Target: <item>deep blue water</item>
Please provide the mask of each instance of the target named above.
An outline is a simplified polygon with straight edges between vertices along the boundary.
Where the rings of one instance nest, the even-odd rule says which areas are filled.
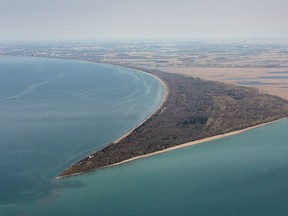
[[[277,123],[255,129],[245,133],[165,153],[109,168],[57,181],[53,177],[58,171],[85,152],[86,148],[96,149],[98,141],[90,145],[84,146],[88,132],[83,137],[81,133],[95,127],[89,120],[96,121],[92,117],[94,112],[89,112],[89,106],[80,112],[82,103],[73,103],[75,97],[66,100],[62,95],[60,99],[49,105],[47,111],[40,114],[35,111],[30,114],[25,108],[20,108],[25,104],[23,96],[14,101],[19,106],[9,106],[22,110],[26,110],[23,115],[12,110],[10,114],[11,124],[6,130],[6,139],[11,140],[6,146],[6,151],[10,147],[10,156],[15,158],[15,163],[5,156],[6,152],[1,149],[1,162],[1,174],[11,175],[11,181],[1,182],[1,192],[14,195],[14,202],[5,202],[5,196],[2,195],[1,215],[24,215],[31,216],[70,215],[74,216],[85,215],[166,215],[237,216],[244,216],[251,215],[256,216],[287,215],[288,209],[288,147],[287,136],[288,120],[284,120]],[[23,138],[35,136],[35,132],[40,140],[32,145],[26,143],[22,150],[24,154],[38,155],[39,158],[45,158],[44,162],[38,159],[38,163],[28,163],[26,158],[21,165],[16,163],[20,158],[21,152],[17,152]],[[163,89],[158,81],[144,74],[139,80],[137,86],[142,86],[147,78],[146,87],[154,83],[159,88],[149,88],[152,96],[159,95],[158,99],[149,111],[156,107],[162,97]],[[22,175],[31,176],[36,169],[37,174],[42,173],[35,180],[29,190],[22,190],[22,196],[13,191],[19,184]],[[141,76],[140,73],[124,69],[91,64],[96,68],[109,69],[106,74],[124,76]],[[119,133],[115,132],[107,135],[107,140],[113,139],[123,132],[122,128],[129,117],[123,119],[119,117]],[[50,119],[55,113],[70,121],[58,121],[54,124],[55,130],[49,127],[55,119]],[[135,125],[145,109],[138,111],[147,103],[143,103],[135,111],[139,118],[134,118],[130,126]],[[65,111],[59,113],[50,111],[59,103],[66,107]],[[82,124],[91,123],[82,129],[74,122],[74,118],[77,113]],[[70,72],[64,72],[64,77],[60,78],[58,69],[53,82],[62,82],[58,80],[67,78]],[[67,128],[63,129],[58,133],[58,129],[62,125],[75,127],[71,134]],[[67,101],[73,104],[74,111],[69,112],[70,106],[65,106]],[[34,132],[29,130],[36,123],[41,125]],[[103,118],[111,112],[107,108],[101,113]],[[90,139],[103,135],[93,131]],[[70,146],[74,146],[74,152],[82,152],[71,156]],[[1,112],[6,108],[10,102],[1,104]],[[54,147],[56,141],[58,148],[49,155],[45,157]],[[127,105],[126,109],[136,103],[141,94],[134,101]],[[37,191],[41,194],[29,198],[29,194]],[[125,115],[129,116],[130,110],[122,111],[120,116]],[[28,109],[37,108],[35,100]],[[82,136],[78,143],[72,140],[71,136],[78,140],[77,136]],[[2,129],[7,127],[1,126],[1,146],[3,145],[2,138]],[[81,121],[86,112],[91,115]],[[51,167],[46,170],[41,169],[37,171],[38,167]],[[73,68],[81,62],[67,62],[74,64]],[[47,113],[47,118],[38,117]],[[89,100],[95,99],[96,95],[91,96]],[[35,94],[41,89],[33,89]],[[71,91],[75,92],[74,88],[71,84]],[[39,146],[43,146],[38,150],[33,150]],[[18,122],[15,117],[23,119]],[[57,94],[50,89],[52,95]],[[117,104],[110,106],[119,108]],[[30,123],[24,126],[24,121]],[[112,127],[114,123],[107,124]],[[9,125],[9,120],[4,123]],[[61,141],[57,142],[57,136]],[[26,87],[34,84],[29,83]],[[70,114],[65,116],[66,111]],[[88,75],[90,77],[95,71]]]

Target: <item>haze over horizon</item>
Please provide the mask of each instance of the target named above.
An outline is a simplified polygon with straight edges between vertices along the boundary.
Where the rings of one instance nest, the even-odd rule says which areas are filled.
[[[242,38],[257,39],[283,39],[288,38],[288,0],[244,0],[240,1],[232,0],[139,0],[57,0],[0,0],[0,30],[1,28],[0,40],[55,40],[96,39],[213,39],[238,39]]]

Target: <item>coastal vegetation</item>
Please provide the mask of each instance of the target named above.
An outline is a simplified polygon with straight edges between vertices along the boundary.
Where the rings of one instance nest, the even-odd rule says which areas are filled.
[[[165,73],[160,71],[140,68],[135,68],[152,74],[158,77],[165,83],[169,90],[168,96],[160,108],[149,118],[127,136],[120,140],[111,144],[87,157],[62,172],[59,176],[59,178],[93,170],[116,164],[127,160],[133,158],[156,152],[185,143],[235,131],[283,118],[288,116],[288,101],[279,97],[261,93],[257,90],[253,88],[237,86],[230,84],[226,84],[214,81],[205,81],[198,78],[184,76],[179,74]]]

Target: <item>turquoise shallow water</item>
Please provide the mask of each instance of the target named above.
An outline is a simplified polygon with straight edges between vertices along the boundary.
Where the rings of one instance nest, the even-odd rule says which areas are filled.
[[[157,108],[163,96],[164,89],[161,83],[153,77],[147,74],[124,68],[77,61],[72,61],[32,58],[2,57],[0,61],[0,191],[0,204],[15,203],[35,199],[46,195],[51,188],[60,186],[53,181],[59,173],[73,162],[113,141],[139,123]]]
[[[177,150],[124,164],[75,177],[64,179],[60,181],[51,180],[48,188],[43,195],[29,199],[24,202],[19,200],[13,204],[3,204],[0,208],[1,215],[76,215],[182,215],[203,215],[207,216],[240,215],[268,215],[287,215],[288,209],[287,203],[288,197],[288,153],[287,136],[288,120],[284,120],[277,123],[255,129],[245,133]]]

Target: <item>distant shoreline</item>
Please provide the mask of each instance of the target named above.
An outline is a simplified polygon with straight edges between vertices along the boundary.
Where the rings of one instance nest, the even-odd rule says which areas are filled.
[[[242,133],[253,129],[259,127],[274,123],[287,118],[287,114],[278,115],[274,114],[271,116],[271,120],[269,120],[270,117],[264,119],[256,120],[251,120],[250,126],[237,130],[231,130],[231,126],[227,128],[224,127],[222,131],[228,130],[229,132],[221,134],[221,131],[220,131],[214,135],[209,135],[206,138],[204,134],[200,139],[196,138],[194,141],[190,141],[176,144],[174,146],[135,156],[127,157],[120,161],[106,165],[104,164],[108,162],[103,162],[103,158],[98,161],[98,167],[94,168],[87,168],[85,164],[89,164],[98,159],[97,154],[103,152],[107,153],[109,158],[113,161],[118,159],[113,159],[113,155],[117,156],[119,150],[110,150],[113,151],[109,153],[109,147],[118,146],[117,144],[120,142],[125,143],[125,138],[129,138],[135,134],[140,127],[143,129],[144,125],[147,121],[153,117],[154,119],[162,113],[163,109],[164,105],[167,101],[170,95],[170,90],[169,86],[167,82],[171,81],[171,77],[167,79],[161,79],[162,75],[157,72],[154,73],[153,70],[146,69],[142,68],[132,67],[125,65],[114,65],[119,66],[136,70],[146,73],[153,76],[163,84],[165,88],[164,96],[160,104],[157,109],[146,118],[137,126],[133,128],[128,132],[123,135],[119,138],[115,140],[112,144],[97,152],[92,154],[76,163],[71,167],[64,170],[57,178],[58,179],[62,178],[81,174],[86,172],[95,170],[119,165],[135,160],[159,154],[194,145],[199,144],[210,141]],[[176,91],[174,86],[173,92],[174,96],[180,93]],[[127,152],[129,152],[131,145],[126,148]],[[213,81],[209,83],[217,86],[217,84],[213,84]],[[83,164],[84,168],[78,168],[82,166]],[[200,81],[204,83],[207,81]],[[105,161],[108,160],[104,158]],[[104,165],[99,165],[101,163]],[[153,128],[150,129],[154,130]],[[171,106],[170,109],[171,112]]]

